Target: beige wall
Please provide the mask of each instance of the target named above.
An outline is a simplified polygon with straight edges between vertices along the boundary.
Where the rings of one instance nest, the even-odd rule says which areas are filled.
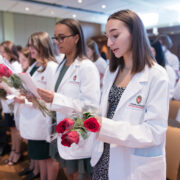
[[[40,31],[44,31],[48,32],[50,36],[53,36],[53,29],[55,24],[57,20],[57,18],[44,17],[40,16],[29,15],[23,14],[4,12],[0,12],[0,43],[4,40],[10,40],[15,42],[15,44],[25,46],[28,38],[32,33]],[[101,25],[99,24],[95,24],[91,23],[81,22],[85,37],[85,39],[87,39],[93,36],[100,35],[101,31]]]
[[[3,14],[4,13],[0,12],[0,42],[4,41],[3,40]]]

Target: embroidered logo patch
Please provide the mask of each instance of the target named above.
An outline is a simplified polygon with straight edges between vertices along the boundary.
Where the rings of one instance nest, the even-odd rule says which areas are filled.
[[[142,100],[142,96],[139,95],[136,99],[137,104],[140,104]]]

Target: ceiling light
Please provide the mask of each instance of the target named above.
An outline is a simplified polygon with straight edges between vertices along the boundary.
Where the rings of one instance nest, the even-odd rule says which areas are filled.
[[[82,3],[82,0],[78,0],[78,3]]]
[[[29,11],[29,7],[25,7],[25,10],[28,11]]]
[[[73,14],[72,17],[75,18],[76,18],[76,14]]]
[[[106,5],[105,5],[100,6],[104,9],[105,7],[106,9]]]

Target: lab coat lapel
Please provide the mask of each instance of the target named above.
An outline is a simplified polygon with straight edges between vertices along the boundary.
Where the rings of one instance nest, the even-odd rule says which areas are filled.
[[[67,81],[69,81],[69,79],[75,71],[77,67],[78,65],[79,67],[79,61],[77,59],[72,63],[74,64],[71,64],[64,76],[58,88],[58,92],[60,90]]]
[[[122,96],[115,111],[114,116],[118,110],[125,105],[126,102],[130,100],[129,99],[136,95],[143,87],[143,82],[147,82],[148,80],[148,67],[146,66],[144,70],[142,72],[135,74],[129,83],[124,92],[122,95]]]
[[[117,70],[113,73],[109,73],[109,75],[105,80],[105,82],[109,82],[107,83],[107,87],[105,87],[105,91],[103,93],[103,99],[101,99],[101,110],[102,116],[106,116],[107,113],[108,103],[109,92],[114,82],[118,72],[119,68],[117,68]]]

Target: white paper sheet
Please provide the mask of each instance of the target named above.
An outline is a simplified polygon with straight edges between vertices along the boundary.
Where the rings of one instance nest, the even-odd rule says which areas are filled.
[[[37,91],[37,88],[32,79],[29,73],[25,72],[26,73],[19,73],[18,75],[26,86],[29,91],[38,98],[40,99],[40,97]]]

